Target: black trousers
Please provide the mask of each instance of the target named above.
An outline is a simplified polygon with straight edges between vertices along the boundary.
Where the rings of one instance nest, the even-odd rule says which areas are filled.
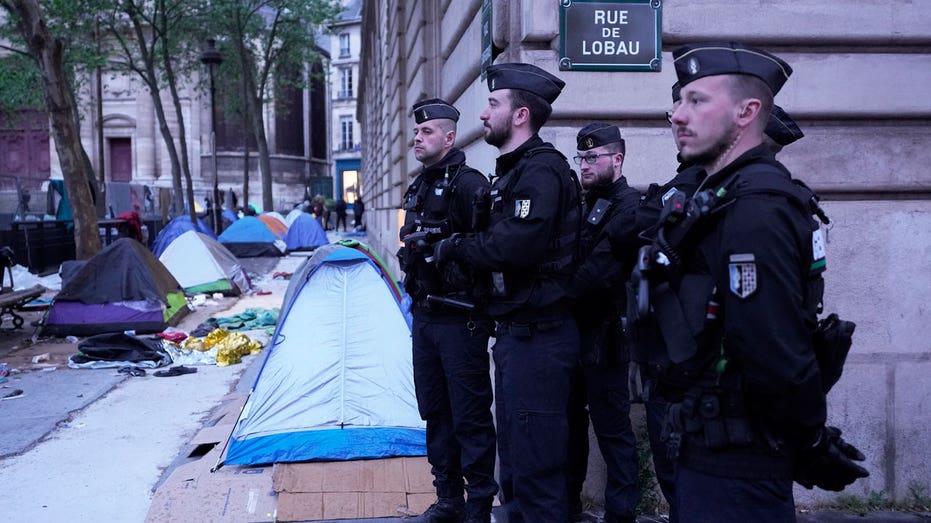
[[[657,481],[669,507],[669,523],[679,523],[675,491],[675,465],[669,458],[666,444],[662,439],[662,431],[669,406],[669,402],[656,392],[657,385],[655,379],[651,377],[645,367],[641,365],[641,375],[643,382],[645,412],[650,445]]]
[[[491,409],[492,395],[488,349],[488,342],[493,325],[491,321],[472,323],[466,317],[459,320],[429,321],[415,314],[412,327],[413,368],[416,393],[420,415],[426,422],[428,460],[432,467],[437,495],[441,497],[461,497],[465,488],[470,499],[489,498],[497,493],[498,488],[494,478],[495,456],[495,431]]]
[[[678,464],[676,468],[676,504],[679,511],[679,521],[683,523],[738,523],[755,522],[778,523],[796,523],[796,518],[791,479],[777,480],[747,479],[721,477],[703,473]]]
[[[578,501],[587,468],[588,450],[588,416],[591,421],[606,466],[605,511],[616,520],[634,520],[639,499],[637,446],[630,418],[630,405],[627,364],[583,365],[577,372],[570,407],[570,441],[568,471],[569,477],[568,483],[570,503]],[[584,437],[584,445],[580,442]]]
[[[579,358],[579,342],[577,326],[570,314],[566,313],[559,320],[536,325],[499,326],[493,354],[495,360],[496,406],[498,427],[499,473],[504,507],[509,523],[567,522],[569,517],[566,490],[566,461],[568,441],[567,412],[571,373]]]

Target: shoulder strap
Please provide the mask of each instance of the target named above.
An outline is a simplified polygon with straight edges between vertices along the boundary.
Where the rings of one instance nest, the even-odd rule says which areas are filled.
[[[461,176],[465,174],[473,173],[483,177],[485,176],[478,170],[471,167],[466,164],[461,164],[452,178],[449,182],[449,194],[451,195],[455,192],[458,187],[458,182]]]
[[[817,216],[825,224],[831,223],[819,204],[819,197],[803,182],[793,178],[786,168],[779,162],[765,163],[763,165],[771,168],[773,173],[779,175],[775,176],[754,176],[753,180],[745,179],[738,180],[737,186],[733,194],[734,198],[754,194],[776,194],[784,196],[804,213]],[[788,179],[781,175],[787,175]]]
[[[524,154],[524,157],[528,158],[532,158],[532,157],[542,153],[554,153],[561,157],[564,160],[568,160],[565,156],[551,144],[547,142],[539,146],[528,149]]]

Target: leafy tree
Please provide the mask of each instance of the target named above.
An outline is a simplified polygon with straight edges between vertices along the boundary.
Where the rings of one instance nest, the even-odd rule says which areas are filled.
[[[315,37],[321,29],[333,21],[342,7],[334,0],[217,0],[211,3],[212,14],[209,19],[228,58],[224,65],[224,70],[236,69],[240,75],[245,99],[243,104],[257,144],[262,192],[262,205],[264,209],[273,209],[271,165],[264,118],[263,107],[270,97],[270,87],[276,83],[280,85],[295,81],[303,85],[306,75],[294,75],[293,71],[307,71],[307,65],[320,59]]]
[[[168,153],[177,208],[184,207],[181,198],[186,195],[186,206],[191,217],[195,221],[193,188],[183,107],[178,84],[189,77],[197,63],[198,43],[200,39],[200,24],[206,3],[193,0],[83,0],[86,8],[99,13],[116,55],[110,62],[111,69],[133,74],[140,79],[151,95],[159,128]],[[163,96],[167,92],[177,125],[170,126]],[[182,189],[182,176],[187,187]],[[174,134],[177,130],[177,142]]]
[[[76,113],[72,87],[63,61],[64,49],[63,42],[50,31],[44,13],[37,0],[0,0],[0,6],[5,10],[25,45],[23,52],[28,54],[35,62],[42,81],[44,100],[51,119],[51,128],[65,183],[71,201],[75,227],[76,258],[81,259],[90,258],[100,250],[100,242],[91,186],[94,174],[88,170],[90,163],[81,143],[79,128],[74,117]]]

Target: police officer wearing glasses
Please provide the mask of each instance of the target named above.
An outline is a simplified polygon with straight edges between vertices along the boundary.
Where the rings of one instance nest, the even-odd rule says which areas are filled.
[[[510,523],[566,522],[568,518],[565,471],[568,435],[567,410],[570,375],[579,358],[579,336],[576,323],[564,300],[564,287],[576,268],[581,209],[578,183],[564,156],[536,134],[551,114],[551,107],[565,83],[544,70],[529,64],[512,63],[493,65],[487,69],[488,105],[481,114],[486,142],[499,149],[491,195],[491,212],[487,231],[443,240],[435,251],[440,261],[461,260],[474,270],[484,272],[488,290],[487,311],[497,322],[494,351],[496,405],[502,500]]]
[[[865,457],[842,438],[839,429],[826,426],[826,393],[833,382],[815,353],[815,329],[823,295],[824,243],[814,215],[827,220],[810,190],[792,180],[789,171],[775,159],[764,135],[775,97],[792,72],[788,64],[769,53],[732,42],[684,46],[672,52],[682,95],[670,118],[682,162],[695,169],[694,178],[699,184],[690,199],[674,191],[663,194],[660,221],[652,230],[653,244],[640,253],[633,280],[636,321],[652,314],[671,370],[662,376],[671,401],[664,431],[669,456],[675,460],[675,504],[681,522],[795,522],[792,479],[805,486],[839,491],[868,472],[855,463]]]
[[[584,190],[583,211],[584,222],[580,245],[582,263],[568,288],[568,294],[575,302],[574,309],[581,337],[580,367],[576,372],[569,404],[570,442],[567,474],[571,519],[582,521],[580,494],[587,470],[588,454],[588,421],[589,415],[606,465],[607,479],[605,489],[605,523],[634,522],[639,498],[637,450],[629,415],[628,365],[629,357],[620,322],[626,303],[625,286],[636,250],[630,249],[623,265],[608,251],[594,251],[596,245],[604,239],[605,226],[615,220],[632,221],[640,199],[640,193],[629,186],[622,172],[626,148],[618,127],[602,123],[592,123],[582,128],[577,135],[577,154],[574,158],[580,169],[581,184]]]
[[[400,231],[403,246],[397,255],[405,275],[404,286],[412,298],[412,342],[415,391],[421,416],[426,422],[428,460],[431,464],[438,501],[411,522],[423,523],[484,523],[489,521],[493,498],[498,489],[494,479],[495,451],[495,433],[491,411],[492,397],[487,343],[494,325],[487,315],[468,304],[469,281],[452,282],[441,273],[432,261],[432,244],[453,234],[475,231],[477,223],[475,202],[487,194],[489,184],[484,175],[467,165],[464,153],[454,145],[459,111],[440,98],[417,102],[412,109],[415,122],[413,144],[414,157],[423,164],[423,170],[411,184],[404,198],[405,222]],[[464,489],[469,499],[463,500]]]

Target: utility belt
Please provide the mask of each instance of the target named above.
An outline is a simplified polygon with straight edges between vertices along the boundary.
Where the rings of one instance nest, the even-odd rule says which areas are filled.
[[[496,336],[510,335],[517,337],[529,337],[535,332],[547,332],[559,328],[565,323],[565,319],[553,319],[555,320],[530,322],[502,321],[497,321],[495,330]]]
[[[670,459],[677,459],[683,437],[698,437],[703,446],[709,449],[718,449],[747,446],[754,441],[754,431],[744,409],[744,402],[739,391],[724,391],[697,387],[693,387],[687,391],[682,401],[670,405],[664,425],[662,437],[667,443],[667,449]]]

